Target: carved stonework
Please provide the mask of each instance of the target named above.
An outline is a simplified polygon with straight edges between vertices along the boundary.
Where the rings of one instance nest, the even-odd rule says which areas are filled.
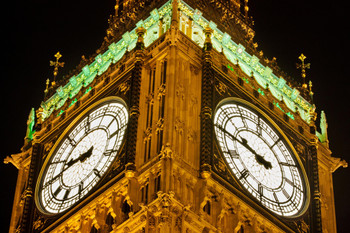
[[[181,119],[177,117],[175,121],[175,130],[178,134],[182,135],[185,127],[185,125],[184,121],[180,120]]]
[[[22,166],[22,162],[24,158],[26,155],[26,153],[18,153],[20,154],[15,154],[11,155],[11,158],[10,156],[6,156],[6,157],[3,162],[6,164],[11,163],[18,169],[20,169],[24,166]]]
[[[152,127],[148,127],[144,132],[143,138],[144,142],[145,142],[151,139],[152,135]]]
[[[298,232],[301,233],[308,233],[309,231],[309,227],[305,222],[304,220],[301,220],[296,223],[296,224],[298,228]]]
[[[146,96],[146,104],[148,104],[153,105],[154,103],[154,95],[155,94],[151,93],[150,94]]]
[[[196,66],[192,64],[190,64],[190,71],[194,73],[196,75],[198,75],[200,71],[200,69]]]
[[[164,124],[163,126],[164,122],[164,119],[163,118],[159,118],[156,124],[156,134],[157,134],[161,131],[163,130]]]
[[[130,89],[130,84],[127,80],[126,82],[124,82],[118,86],[117,93],[118,94],[126,95],[126,94]]]
[[[172,158],[173,154],[173,150],[171,148],[170,143],[166,143],[166,144],[162,146],[162,148],[160,152],[160,157],[163,158]]]
[[[191,128],[188,129],[187,137],[188,141],[192,142],[196,140],[197,136],[197,133]]]
[[[228,87],[224,84],[221,82],[220,82],[216,85],[215,86],[215,90],[221,95],[223,95],[228,92]]]
[[[177,83],[176,88],[176,95],[182,100],[184,100],[185,96],[185,89],[182,83]]]
[[[164,95],[165,97],[166,91],[166,85],[165,84],[161,84],[161,85],[158,89],[158,100],[162,98]]]
[[[48,219],[45,219],[39,216],[34,222],[33,225],[33,229],[38,231],[42,229],[45,224],[47,220]]]

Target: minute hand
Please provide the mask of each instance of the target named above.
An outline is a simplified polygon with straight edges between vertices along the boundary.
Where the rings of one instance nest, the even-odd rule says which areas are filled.
[[[234,140],[238,142],[246,148],[253,154],[255,155],[255,158],[258,163],[262,165],[267,169],[271,169],[272,167],[272,166],[271,162],[265,160],[264,157],[258,154],[257,154],[255,150],[249,146],[248,141],[244,138],[240,136],[240,137],[242,141],[241,141],[233,135],[219,125],[215,124],[216,128],[217,127],[229,136]]]

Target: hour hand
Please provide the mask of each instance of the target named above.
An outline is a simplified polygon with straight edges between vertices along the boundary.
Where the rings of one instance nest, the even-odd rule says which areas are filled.
[[[77,158],[76,159],[72,159],[67,163],[65,164],[69,167],[70,167],[75,164],[75,163],[79,161],[82,162],[83,162],[92,155],[93,147],[92,145],[91,148],[87,151],[82,154]]]
[[[240,137],[242,141],[243,142],[239,142],[244,146],[251,152],[255,155],[255,158],[258,164],[262,165],[266,168],[264,169],[271,169],[272,167],[272,166],[271,162],[267,161],[264,157],[256,153],[256,151],[249,146],[247,140],[244,138],[240,136]]]
[[[256,154],[255,153],[255,158],[257,162],[265,167],[265,169],[271,169],[272,167],[272,166],[271,162],[265,160],[263,156]]]
[[[92,155],[93,147],[92,145],[91,148],[87,151],[81,155],[79,157],[79,161],[82,162],[83,162]]]

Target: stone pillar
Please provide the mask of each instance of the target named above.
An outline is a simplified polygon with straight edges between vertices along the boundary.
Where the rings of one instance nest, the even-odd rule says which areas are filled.
[[[131,80],[131,87],[129,104],[130,108],[130,116],[128,130],[127,134],[126,155],[125,167],[126,171],[126,175],[130,177],[135,169],[136,169],[135,164],[136,150],[137,132],[139,113],[140,92],[142,69],[143,64],[144,48],[144,42],[143,37],[146,31],[143,27],[136,29],[136,33],[138,34],[138,42],[137,40],[135,55],[136,53],[136,60],[132,71]]]
[[[312,180],[311,180],[312,210],[312,216],[313,214],[312,221],[312,232],[322,233],[322,228],[321,207],[321,203],[320,196],[321,196],[319,184],[318,164],[317,149],[317,140],[314,145],[312,145],[310,149],[311,159],[312,157],[311,164],[311,176]]]
[[[316,118],[316,114],[313,110],[310,115],[311,115],[310,124],[310,131],[313,135],[311,147],[310,147],[309,151],[311,158],[310,170],[311,172],[311,183],[310,185],[312,198],[311,203],[312,201],[312,227],[311,231],[317,233],[321,233],[322,231],[322,227],[321,204],[321,199],[320,201],[321,196],[319,182],[318,156],[317,153],[318,149],[317,147],[318,139],[316,135],[316,128],[315,124]]]
[[[213,98],[213,74],[211,58],[211,51],[212,47],[211,38],[212,29],[208,28],[204,30],[205,36],[205,41],[203,49],[202,77],[201,117],[201,125],[200,156],[201,174],[203,178],[207,178],[209,176],[211,168],[211,163],[213,151],[213,136],[212,138],[213,130],[212,114]]]
[[[33,218],[34,201],[34,197],[35,185],[38,173],[39,167],[39,160],[41,156],[42,148],[41,144],[37,143],[33,144],[31,159],[29,170],[27,185],[26,189],[22,195],[23,195],[25,199],[24,201],[23,212],[21,222],[20,232],[23,233],[27,233],[32,232],[32,224]]]

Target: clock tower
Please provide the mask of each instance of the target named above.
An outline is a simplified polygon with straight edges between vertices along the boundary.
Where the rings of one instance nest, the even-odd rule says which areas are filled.
[[[97,233],[122,232],[156,233],[161,232],[184,232],[189,233],[228,232],[336,232],[336,228],[332,173],[340,166],[347,166],[346,162],[332,156],[328,145],[326,117],[323,111],[320,118],[320,127],[316,126],[316,108],[313,102],[311,84],[297,84],[277,67],[274,60],[268,60],[258,51],[251,19],[248,15],[248,0],[212,1],[178,0],[117,0],[114,15],[110,17],[107,32],[101,47],[89,58],[83,59],[69,77],[58,79],[56,70],[65,64],[58,61],[60,54],[56,54],[57,61],[51,63],[55,68],[54,80],[48,80],[44,100],[36,110],[32,110],[28,121],[26,140],[21,152],[5,159],[19,169],[9,232]],[[301,67],[304,80],[306,64],[303,57]]]

